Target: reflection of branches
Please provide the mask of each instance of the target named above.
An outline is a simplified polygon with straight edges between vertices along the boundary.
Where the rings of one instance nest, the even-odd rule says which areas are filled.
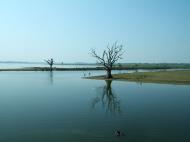
[[[53,72],[51,72],[53,71],[49,72],[49,75],[50,83],[53,84]]]
[[[103,107],[107,113],[113,113],[111,114],[121,113],[120,105],[120,101],[118,100],[116,95],[112,89],[111,85],[112,81],[110,80],[106,80],[106,85],[102,87],[97,88],[98,96],[96,96],[93,100],[92,104],[92,108],[95,108],[97,103],[101,102]]]

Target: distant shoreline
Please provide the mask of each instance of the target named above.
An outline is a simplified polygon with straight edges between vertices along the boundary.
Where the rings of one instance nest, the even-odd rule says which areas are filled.
[[[135,67],[137,68],[131,67],[113,67],[113,70],[133,70],[137,71],[142,69],[143,70],[161,70],[174,69],[178,70],[179,69],[183,70],[184,69],[190,69],[190,68],[179,68],[163,67],[157,67],[159,66],[153,67],[149,67],[143,66],[145,67],[137,67],[139,68]],[[0,71],[50,71],[50,68],[48,67],[25,67],[23,68],[7,68],[3,69],[5,68],[0,69]],[[59,68],[55,67],[54,66],[53,71],[90,71],[95,70],[93,71],[100,70],[104,70],[104,68],[102,67],[90,67],[74,68]]]
[[[158,70],[177,69],[190,69],[190,64],[186,63],[118,63],[114,65],[113,70],[135,70],[137,71],[142,69],[143,70]],[[54,64],[53,69],[55,71],[83,71],[100,70],[104,70],[104,67],[99,64],[95,64],[89,63],[90,64],[83,63],[85,64],[80,63],[76,64]],[[2,68],[0,67],[0,71],[50,71],[49,66],[45,63],[36,65],[34,64],[30,64],[30,66],[22,67],[12,67],[11,69],[11,66]],[[77,65],[72,67],[67,65]],[[18,62],[10,62],[14,64]],[[27,64],[27,62],[23,62],[21,63],[25,63]],[[3,62],[0,62],[0,66],[1,64]],[[7,63],[6,63],[4,64],[9,64]],[[19,61],[18,63],[20,63]],[[44,66],[45,65],[47,66]],[[62,66],[59,66],[60,65]]]

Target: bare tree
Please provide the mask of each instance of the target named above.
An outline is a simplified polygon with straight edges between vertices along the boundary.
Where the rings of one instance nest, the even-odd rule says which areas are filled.
[[[105,70],[107,71],[107,76],[106,76],[108,79],[113,77],[112,76],[111,72],[113,68],[114,63],[120,59],[122,59],[123,51],[123,45],[118,45],[116,41],[112,46],[109,46],[109,43],[106,50],[104,50],[102,56],[99,56],[93,48],[91,51],[91,55],[97,59],[99,64],[103,65]]]
[[[52,66],[53,68],[54,62],[53,58],[49,59],[44,61],[50,66],[50,71],[54,70],[53,69]]]

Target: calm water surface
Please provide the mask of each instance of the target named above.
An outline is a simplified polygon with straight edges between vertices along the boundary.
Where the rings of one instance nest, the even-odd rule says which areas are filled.
[[[65,141],[74,142],[82,141],[85,142],[112,142],[177,142],[181,141],[186,142],[190,142],[190,86],[182,85],[146,84],[142,84],[133,82],[115,81],[109,82],[103,81],[82,79],[83,72],[0,72],[0,142],[61,142]],[[126,136],[118,137],[114,135],[114,130],[121,130]]]

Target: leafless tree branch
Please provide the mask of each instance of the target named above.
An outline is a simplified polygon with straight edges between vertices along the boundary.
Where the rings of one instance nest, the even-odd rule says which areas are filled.
[[[44,60],[50,67],[50,71],[52,71],[52,66],[54,65],[54,61],[52,57],[51,59],[45,60]]]
[[[121,59],[122,59],[122,56],[124,52],[123,51],[123,45],[118,45],[116,41],[111,47],[108,43],[106,50],[103,51],[102,56],[98,55],[94,49],[91,50],[91,54],[93,58],[94,56],[98,61],[99,64],[103,65],[106,71],[111,73],[112,68],[115,62],[116,62]],[[112,76],[108,77],[109,78]]]

